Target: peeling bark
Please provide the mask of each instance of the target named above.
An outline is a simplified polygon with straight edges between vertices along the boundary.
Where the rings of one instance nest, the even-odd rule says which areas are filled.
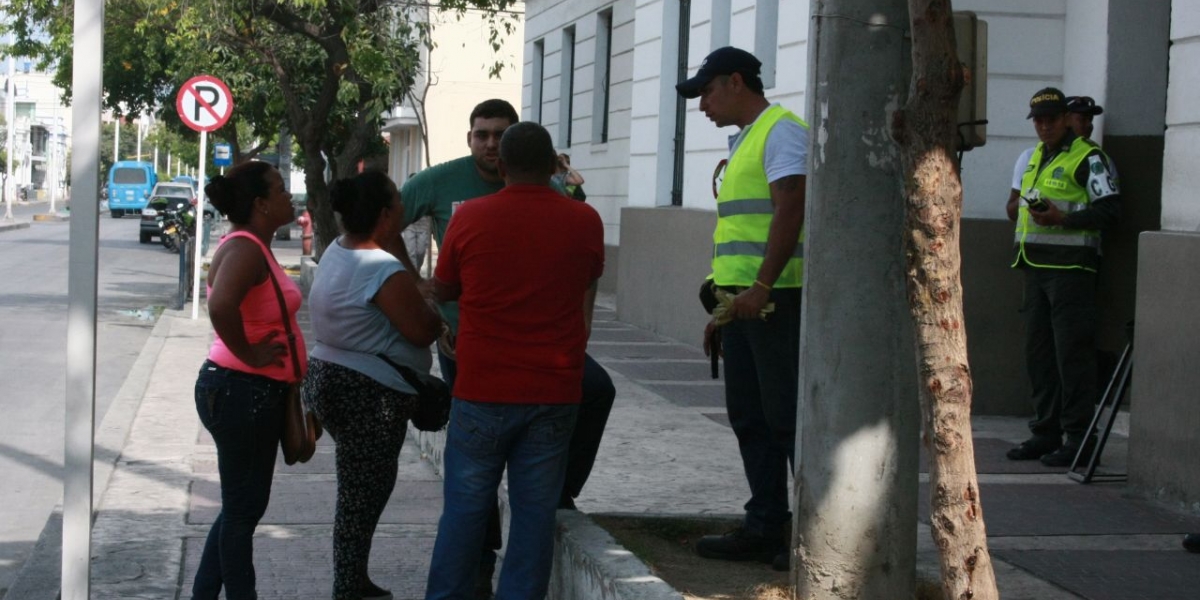
[[[954,152],[958,99],[966,74],[956,55],[950,0],[909,0],[913,72],[908,102],[893,120],[893,133],[901,148],[906,206],[905,247],[909,298],[916,331],[924,442],[931,458],[930,491],[932,534],[940,556],[944,597],[955,600],[990,600],[999,598],[989,553],[974,462],[970,420],[972,389],[962,305],[960,238],[962,188]]]

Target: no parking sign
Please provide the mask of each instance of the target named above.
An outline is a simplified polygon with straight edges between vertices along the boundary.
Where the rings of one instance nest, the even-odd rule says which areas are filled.
[[[232,113],[234,104],[231,92],[221,80],[209,75],[200,75],[190,79],[181,87],[177,96],[176,109],[183,123],[193,130],[200,132],[209,132],[220,128],[228,121]]]
[[[176,108],[183,123],[200,134],[200,159],[198,167],[201,193],[196,206],[203,206],[206,177],[205,170],[207,155],[207,133],[220,128],[227,123],[232,113],[234,104],[230,89],[220,80],[210,75],[199,75],[188,80],[180,89],[177,95]],[[195,253],[193,280],[193,301],[192,320],[198,319],[198,308],[201,298],[199,288],[202,275],[202,244],[194,241]],[[202,231],[204,212],[201,208],[196,213],[196,233]]]

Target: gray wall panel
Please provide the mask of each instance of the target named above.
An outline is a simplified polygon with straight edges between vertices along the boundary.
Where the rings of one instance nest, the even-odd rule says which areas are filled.
[[[1200,500],[1200,473],[1195,457],[1200,454],[1200,377],[1197,359],[1200,354],[1200,318],[1195,311],[1200,304],[1200,273],[1196,259],[1200,254],[1200,234],[1154,232],[1142,234],[1138,267],[1139,288],[1137,304],[1132,400],[1136,407],[1130,414],[1129,467],[1132,485],[1147,495],[1196,507]]]

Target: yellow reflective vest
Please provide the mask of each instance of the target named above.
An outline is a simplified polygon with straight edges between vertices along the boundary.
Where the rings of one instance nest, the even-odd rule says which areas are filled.
[[[1025,202],[1020,203],[1014,239],[1015,258],[1012,267],[1027,266],[1052,269],[1080,269],[1095,272],[1099,265],[1101,234],[1095,230],[1070,229],[1059,226],[1041,227],[1031,218],[1030,211]],[[1062,212],[1067,214],[1088,208],[1090,200],[1086,187],[1075,180],[1075,173],[1088,156],[1099,149],[1094,142],[1082,137],[1076,137],[1068,148],[1042,166],[1045,144],[1039,143],[1033,153],[1021,183],[1021,196],[1028,198],[1036,189],[1042,198],[1053,203]]]
[[[729,160],[717,199],[718,220],[714,235],[713,273],[710,277],[717,285],[747,287],[753,285],[765,257],[770,223],[775,213],[763,162],[766,145],[771,130],[781,119],[789,119],[808,129],[808,125],[796,115],[778,105],[773,105],[764,111],[746,133]],[[804,233],[802,229],[795,251],[773,286],[777,288],[798,288],[802,286]]]

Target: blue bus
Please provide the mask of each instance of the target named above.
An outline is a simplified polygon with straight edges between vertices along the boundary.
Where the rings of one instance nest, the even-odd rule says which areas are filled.
[[[111,167],[108,178],[108,201],[111,218],[120,218],[128,212],[139,213],[147,205],[152,189],[158,180],[152,163],[140,161],[118,161]]]

